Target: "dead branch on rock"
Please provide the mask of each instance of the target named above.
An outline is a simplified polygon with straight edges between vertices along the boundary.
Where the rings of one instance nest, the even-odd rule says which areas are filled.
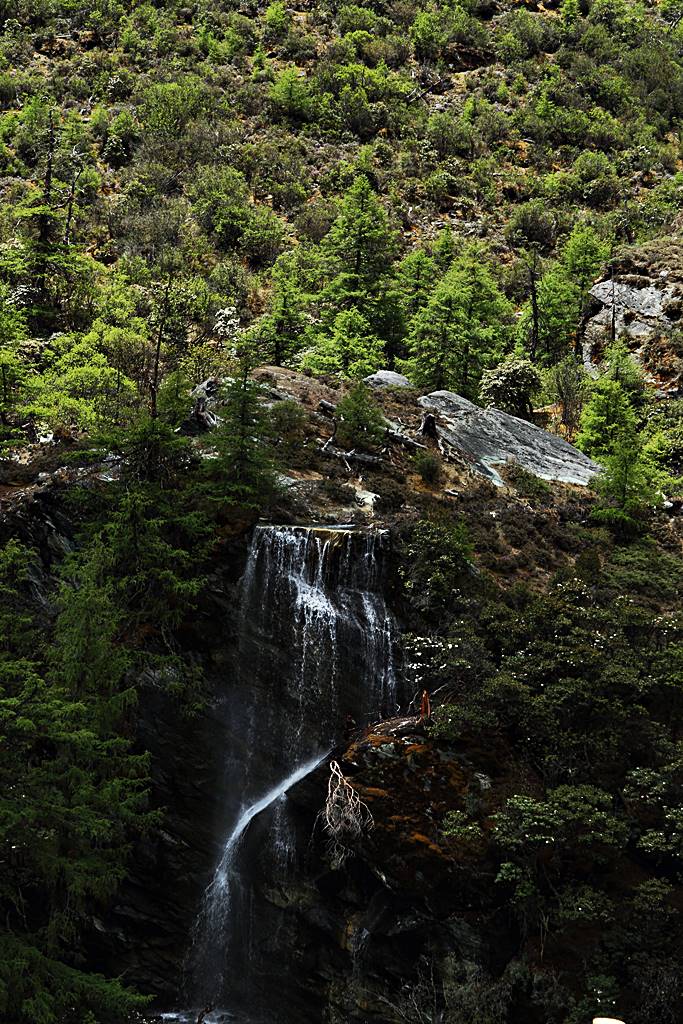
[[[340,867],[363,835],[374,827],[374,821],[371,812],[343,774],[337,762],[333,761],[330,765],[330,773],[327,796],[323,813],[323,826],[328,840],[328,853],[335,869]]]
[[[404,983],[400,992],[392,999],[380,995],[379,1000],[392,1010],[395,1017],[406,1024],[442,1024],[445,1016],[443,984],[437,976],[433,960],[424,956],[419,961],[416,980]]]

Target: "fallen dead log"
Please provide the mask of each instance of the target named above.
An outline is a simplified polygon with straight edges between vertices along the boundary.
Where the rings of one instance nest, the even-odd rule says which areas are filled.
[[[387,439],[411,449],[416,449],[427,450],[427,446],[419,442],[414,440],[408,436],[399,432],[387,428],[386,435]]]
[[[381,457],[359,452],[354,449],[348,452],[335,447],[330,444],[331,439],[319,448],[319,452],[325,457],[339,459],[347,464],[354,463],[373,466],[382,464],[384,461]]]

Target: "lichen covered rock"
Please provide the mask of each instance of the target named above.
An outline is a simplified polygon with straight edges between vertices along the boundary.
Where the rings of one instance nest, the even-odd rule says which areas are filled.
[[[599,471],[597,464],[565,440],[538,427],[531,423],[493,408],[483,409],[457,394],[447,391],[436,391],[419,399],[419,405],[436,414],[438,432],[448,445],[461,455],[473,470],[487,477],[500,487],[505,484],[496,467],[513,462],[542,479],[585,486]]]

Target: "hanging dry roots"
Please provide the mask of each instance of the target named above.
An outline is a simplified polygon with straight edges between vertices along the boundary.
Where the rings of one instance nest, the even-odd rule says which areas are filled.
[[[327,797],[323,814],[324,820],[324,829],[327,835],[329,856],[334,866],[339,868],[361,836],[374,828],[374,820],[369,809],[343,775],[337,761],[330,763],[330,774]]]

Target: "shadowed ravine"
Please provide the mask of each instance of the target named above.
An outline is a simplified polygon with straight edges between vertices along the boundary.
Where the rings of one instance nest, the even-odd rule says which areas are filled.
[[[227,694],[224,708],[227,736],[243,736],[239,750],[226,750],[226,807],[235,808],[235,792],[240,793],[239,811],[232,813],[218,851],[217,864],[193,926],[187,962],[186,1004],[197,1009],[172,1012],[165,1019],[195,1022],[200,1009],[212,1007],[207,1024],[236,1019],[275,1021],[269,1009],[278,996],[272,990],[287,973],[288,944],[284,941],[286,911],[264,900],[258,882],[277,883],[295,872],[302,852],[286,794],[320,766],[352,721],[360,725],[395,710],[397,698],[398,629],[382,595],[389,541],[387,532],[323,527],[257,526],[254,532],[240,590],[239,693],[253,695],[246,705]]]

